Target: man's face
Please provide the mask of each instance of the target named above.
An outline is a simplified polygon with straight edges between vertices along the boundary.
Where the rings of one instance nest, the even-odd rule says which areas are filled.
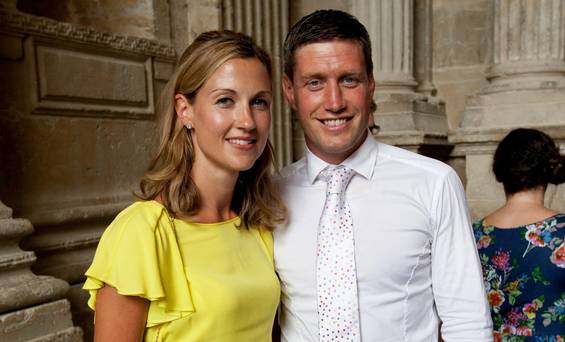
[[[304,131],[306,144],[312,153],[328,163],[339,164],[355,151],[363,142],[367,134],[370,111],[370,106],[375,86],[373,76],[367,74],[361,46],[357,42],[344,40],[334,40],[325,42],[307,44],[297,49],[294,56],[295,64],[293,80],[284,75],[283,82],[283,87],[286,98],[295,112]]]

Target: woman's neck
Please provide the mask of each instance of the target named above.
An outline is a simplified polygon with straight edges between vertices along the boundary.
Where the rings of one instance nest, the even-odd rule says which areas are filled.
[[[521,191],[513,194],[508,194],[506,197],[506,202],[505,207],[518,209],[523,208],[545,208],[544,205],[545,187],[538,187],[538,188]]]
[[[191,172],[191,176],[198,190],[200,197],[200,207],[197,213],[194,217],[195,221],[201,223],[212,223],[225,221],[233,218],[237,215],[231,207],[233,193],[238,176],[238,172],[228,172],[225,170],[219,170],[200,168],[196,165]]]
[[[522,191],[512,194],[506,195],[506,202],[504,206],[494,211],[485,218],[487,224],[502,228],[509,228],[521,226],[540,221],[548,217],[555,215],[557,213],[544,206],[545,186]]]

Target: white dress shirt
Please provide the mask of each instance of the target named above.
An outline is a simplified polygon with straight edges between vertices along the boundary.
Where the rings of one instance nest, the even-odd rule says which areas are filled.
[[[457,175],[450,167],[438,161],[395,147],[379,143],[369,134],[363,145],[342,164],[356,171],[346,191],[346,199],[351,209],[353,220],[362,342],[389,341],[438,342],[438,322],[443,321],[442,334],[445,341],[492,341],[492,325],[463,188]],[[275,262],[282,288],[280,320],[282,340],[290,342],[318,341],[318,323],[316,285],[316,256],[318,225],[325,197],[325,182],[317,179],[318,173],[328,165],[307,150],[305,158],[285,168],[278,182],[290,214],[287,225],[275,228]]]

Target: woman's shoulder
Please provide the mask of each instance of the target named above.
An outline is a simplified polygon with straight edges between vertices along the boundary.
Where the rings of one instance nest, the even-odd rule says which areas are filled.
[[[155,201],[138,201],[133,203],[120,212],[116,217],[108,228],[110,230],[114,230],[118,229],[120,230],[134,228],[144,230],[154,231],[158,222],[166,210],[162,205]]]
[[[558,224],[559,228],[565,228],[565,213],[559,213],[554,216],[554,220],[555,219],[557,226]]]

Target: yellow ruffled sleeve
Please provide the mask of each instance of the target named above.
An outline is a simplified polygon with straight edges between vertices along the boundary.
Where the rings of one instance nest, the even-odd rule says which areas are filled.
[[[89,307],[95,310],[97,291],[107,283],[123,295],[144,297],[150,301],[146,326],[150,327],[184,317],[195,311],[190,291],[190,285],[185,273],[181,255],[173,225],[164,208],[155,202],[136,202],[121,212],[103,234],[99,243],[92,264],[86,273],[87,279],[82,289],[90,291]]]

